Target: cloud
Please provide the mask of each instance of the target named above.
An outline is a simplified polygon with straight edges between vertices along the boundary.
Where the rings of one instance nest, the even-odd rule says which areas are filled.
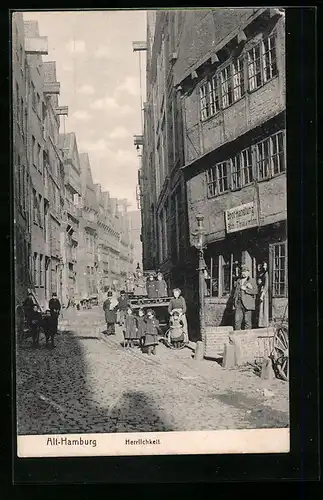
[[[72,116],[77,120],[84,121],[88,121],[92,118],[90,114],[85,110],[78,110],[80,111],[75,111]]]
[[[102,153],[108,151],[109,145],[107,141],[101,138],[96,141],[91,142],[89,141],[84,141],[80,142],[80,147],[84,152],[93,153]]]
[[[66,64],[66,63],[62,65],[62,70],[68,72],[74,71],[73,70],[73,69],[72,65]]]
[[[108,96],[104,98],[96,100],[91,104],[91,108],[97,110],[101,110],[114,111],[117,113],[115,114],[125,115],[129,114],[133,112],[133,108],[132,108],[127,104],[119,104],[115,98],[113,97]]]
[[[92,85],[83,84],[77,91],[85,95],[92,95],[96,92],[95,91]]]
[[[100,45],[97,49],[94,54],[95,57],[100,59],[103,58],[111,58],[115,56],[115,53],[109,46],[105,45]]]
[[[116,95],[121,94],[124,92],[126,92],[133,96],[139,96],[140,94],[140,81],[138,77],[131,76],[127,76],[121,84],[115,89],[115,93]]]
[[[67,48],[69,52],[74,53],[84,53],[85,51],[85,42],[82,40],[70,40],[67,44]]]
[[[108,137],[111,139],[122,139],[130,136],[130,132],[124,127],[122,126],[118,126],[108,134]]]

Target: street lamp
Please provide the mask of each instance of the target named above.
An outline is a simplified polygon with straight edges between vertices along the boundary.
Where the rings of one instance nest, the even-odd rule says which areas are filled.
[[[199,273],[199,313],[200,323],[201,341],[197,342],[195,354],[195,360],[204,359],[206,337],[205,334],[205,303],[204,299],[205,283],[204,275],[206,267],[204,257],[204,237],[205,231],[203,222],[205,217],[201,214],[196,215],[197,225],[197,231],[192,232],[193,240],[193,244],[198,251],[199,259],[198,271]]]

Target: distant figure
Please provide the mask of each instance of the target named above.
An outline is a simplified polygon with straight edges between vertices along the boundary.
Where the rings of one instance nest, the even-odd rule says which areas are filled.
[[[113,298],[113,294],[110,290],[107,294],[107,297],[103,304],[103,308],[105,315],[105,319],[107,326],[107,334],[110,335],[114,335],[115,333],[115,324],[117,320],[117,313],[118,301],[114,296]]]
[[[55,335],[59,334],[58,333],[58,320],[60,313],[61,309],[61,305],[59,300],[57,297],[57,293],[53,292],[52,297],[49,301],[49,307],[52,319],[53,319],[53,326]]]
[[[132,308],[129,306],[126,313],[124,327],[124,346],[126,347],[130,347],[130,348],[134,347],[134,342],[137,338],[137,323],[136,318],[132,313]]]
[[[144,277],[140,269],[140,268],[136,270],[135,282],[134,293],[135,296],[146,296],[147,294],[147,290],[145,284]]]
[[[251,277],[249,268],[244,264],[241,268],[241,277],[237,281],[234,293],[233,302],[233,307],[235,311],[235,330],[248,329],[252,329],[252,313],[255,309],[255,301],[258,290],[256,280]]]
[[[168,295],[167,286],[166,282],[163,277],[163,274],[159,272],[157,275],[157,281],[155,282],[156,292],[156,297],[158,298],[167,297]]]
[[[129,300],[124,290],[123,289],[120,293],[120,298],[119,296],[117,308],[119,315],[118,321],[120,325],[124,325],[128,307],[129,307]]]
[[[42,323],[42,317],[40,312],[39,312],[37,304],[34,304],[33,309],[30,316],[30,326],[32,338],[32,345],[35,347],[39,345],[39,339],[40,327]]]
[[[181,291],[179,288],[175,288],[174,290],[173,288],[173,296],[170,301],[168,308],[169,315],[170,313],[171,315],[173,311],[176,310],[180,313],[180,319],[183,323],[184,339],[185,342],[188,342],[188,328],[186,314],[187,309],[186,302],[183,296],[181,296]]]
[[[147,280],[146,284],[147,294],[148,298],[156,298],[157,293],[156,288],[156,281],[154,280],[154,276],[151,274],[150,274]]]
[[[152,354],[156,356],[156,347],[158,344],[158,334],[160,331],[159,325],[159,321],[156,319],[155,314],[153,310],[149,309],[145,320],[145,333],[143,349],[147,352],[148,355]]]

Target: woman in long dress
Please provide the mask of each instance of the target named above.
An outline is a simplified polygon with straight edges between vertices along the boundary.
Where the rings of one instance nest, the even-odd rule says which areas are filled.
[[[269,278],[268,267],[266,262],[264,262],[262,268],[261,281],[259,301],[259,318],[258,327],[269,327]]]

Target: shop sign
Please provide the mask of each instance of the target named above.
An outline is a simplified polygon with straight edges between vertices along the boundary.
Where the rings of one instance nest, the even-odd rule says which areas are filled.
[[[225,217],[226,229],[227,233],[230,233],[258,226],[257,210],[254,201],[246,204],[235,207],[225,211]]]

